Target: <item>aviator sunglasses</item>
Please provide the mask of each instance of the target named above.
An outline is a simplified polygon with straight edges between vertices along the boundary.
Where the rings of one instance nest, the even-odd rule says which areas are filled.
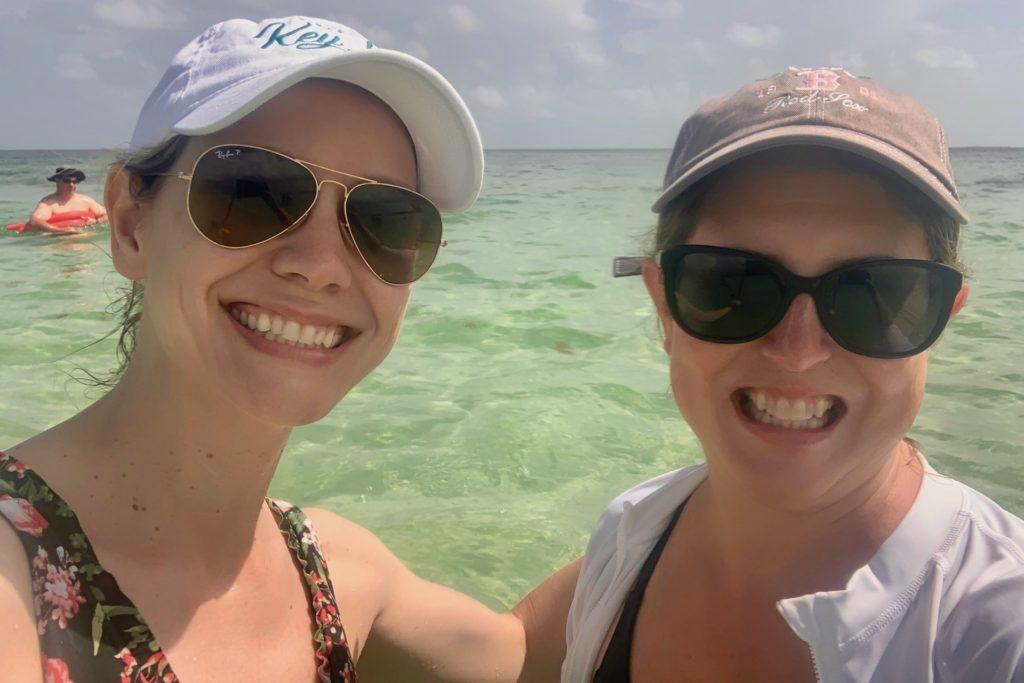
[[[241,248],[259,245],[297,227],[313,208],[323,183],[335,183],[344,189],[344,201],[339,213],[344,229],[360,258],[379,279],[390,284],[408,284],[420,278],[431,266],[443,241],[441,216],[435,205],[423,195],[405,188],[340,171],[251,145],[225,144],[210,148],[199,156],[190,173],[151,174],[169,176],[188,181],[187,206],[192,223],[199,233],[212,242],[225,248]],[[348,183],[316,179],[313,168],[353,179]]]
[[[719,343],[745,343],[764,336],[782,320],[794,298],[801,293],[811,294],[822,325],[839,346],[858,355],[887,359],[912,356],[926,349],[937,339],[948,321],[956,295],[962,286],[962,273],[951,267],[928,260],[898,259],[867,260],[845,265],[815,277],[798,276],[766,257],[753,253],[728,248],[685,244],[665,249],[658,258],[663,275],[666,300],[673,319],[684,331],[701,340]],[[641,257],[616,258],[614,271],[615,277],[640,274]]]

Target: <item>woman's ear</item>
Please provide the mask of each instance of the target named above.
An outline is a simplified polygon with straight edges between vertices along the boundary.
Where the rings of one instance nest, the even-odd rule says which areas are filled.
[[[121,166],[114,166],[108,173],[104,191],[104,203],[108,213],[110,229],[111,253],[115,269],[122,275],[131,280],[143,280],[146,276],[145,259],[138,235],[141,224],[141,207],[139,202],[134,198],[131,187],[133,179],[132,174]]]
[[[667,353],[671,353],[671,336],[669,332],[675,324],[668,309],[665,297],[663,272],[653,259],[647,258],[642,263],[642,278],[657,312],[662,331],[664,349]]]
[[[952,307],[950,317],[951,319],[956,316],[966,303],[969,293],[969,286],[965,281],[957,294]]]

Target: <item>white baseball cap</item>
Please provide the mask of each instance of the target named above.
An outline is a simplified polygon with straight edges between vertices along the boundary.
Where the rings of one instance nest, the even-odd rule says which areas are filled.
[[[231,125],[295,83],[313,77],[333,78],[365,88],[390,106],[406,126],[414,143],[418,167],[418,191],[433,201],[442,211],[455,212],[471,207],[482,186],[484,163],[482,145],[475,122],[461,97],[441,74],[417,58],[398,51],[379,48],[353,28],[334,22],[301,16],[254,21],[234,19],[213,25],[180,50],[143,106],[128,149],[133,152],[161,144],[176,134],[192,136],[208,134]]]

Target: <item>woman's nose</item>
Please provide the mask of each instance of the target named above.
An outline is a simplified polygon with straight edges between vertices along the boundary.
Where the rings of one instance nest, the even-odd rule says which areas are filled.
[[[767,335],[760,340],[762,353],[770,360],[787,370],[795,372],[805,371],[829,359],[835,347],[835,343],[821,324],[812,297],[804,292],[795,297],[784,317]]]
[[[345,193],[343,188],[334,183],[324,183],[315,203],[301,223],[283,238],[273,257],[273,269],[279,275],[288,279],[301,281],[304,286],[315,291],[325,290],[332,293],[350,286],[356,269],[361,266],[361,261],[352,249],[344,235],[341,216]]]

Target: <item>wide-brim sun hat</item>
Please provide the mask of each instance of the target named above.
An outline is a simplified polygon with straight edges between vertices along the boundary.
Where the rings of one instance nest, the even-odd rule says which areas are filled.
[[[419,191],[447,213],[469,209],[481,190],[484,166],[483,149],[478,129],[466,105],[451,84],[437,71],[419,59],[401,51],[379,48],[353,28],[323,19],[295,16],[254,21],[236,18],[212,26],[180,50],[143,106],[129,146],[130,153],[158,146],[175,135],[197,136],[212,133],[231,125],[289,87],[308,78],[328,78],[348,82],[369,91],[391,107],[409,131],[416,152]]]
[[[787,146],[820,146],[848,151],[878,163],[906,179],[958,223],[966,223],[969,219],[959,200],[949,156],[948,141],[934,114],[910,97],[885,88],[869,77],[855,76],[841,67],[789,68],[777,75],[748,84],[729,94],[708,101],[683,123],[665,173],[663,191],[651,208],[658,213],[700,179],[740,159],[763,150]]]
[[[54,174],[46,178],[47,181],[54,182],[65,179],[73,179],[77,182],[83,182],[86,177],[83,171],[72,167],[57,167]]]

